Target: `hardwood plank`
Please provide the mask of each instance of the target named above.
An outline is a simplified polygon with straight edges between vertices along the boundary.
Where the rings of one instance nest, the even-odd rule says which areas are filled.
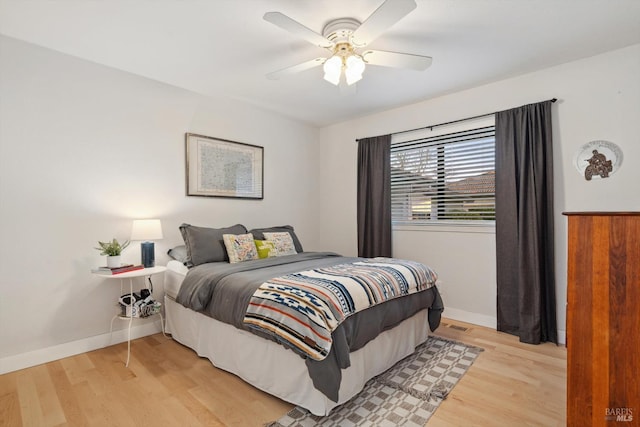
[[[568,283],[576,284],[567,288],[567,312],[574,314],[567,317],[567,340],[568,392],[573,398],[567,401],[567,421],[570,426],[582,427],[591,423],[592,413],[592,405],[591,394],[585,394],[581,390],[591,390],[592,386],[591,363],[592,346],[590,341],[582,337],[592,335],[593,323],[591,313],[593,294],[589,291],[592,287],[593,278],[592,271],[592,246],[581,236],[591,236],[593,229],[592,217],[583,216],[571,217],[569,222],[568,261]],[[583,309],[577,310],[578,306]]]
[[[62,366],[68,379],[71,384],[76,384],[85,381],[85,372],[94,368],[93,364],[88,356],[88,353],[78,355],[62,359],[59,362]]]
[[[37,366],[28,370],[23,370],[18,372],[16,379],[17,392],[20,404],[21,417],[23,426],[27,427],[44,425],[44,419],[40,405],[38,391],[33,376],[37,371]]]
[[[189,392],[179,393],[174,396],[179,403],[181,405],[202,425],[210,426],[217,425],[222,425],[220,420],[215,417],[215,414],[212,412]]]
[[[624,349],[629,331],[626,327],[626,318],[625,313],[632,307],[627,307],[627,264],[627,219],[620,217],[611,217],[610,234],[610,281],[606,285],[610,288],[608,305],[615,308],[607,319],[610,333],[607,341],[602,344],[609,357],[617,361],[607,370],[612,374],[607,386],[608,397],[604,408],[618,408],[625,407],[628,402],[624,382],[626,376],[624,371],[629,365],[629,353]],[[632,333],[629,337],[638,333]]]
[[[583,425],[602,425],[609,399],[609,353],[608,349],[609,337],[609,313],[610,305],[609,300],[610,266],[610,230],[611,216],[597,216],[592,218],[593,226],[591,241],[592,247],[592,258],[591,273],[593,277],[591,290],[592,294],[592,306],[580,307],[579,311],[585,310],[591,318],[592,332],[590,337],[581,335],[592,347],[591,369],[592,387],[590,391],[592,399],[591,423]],[[585,390],[581,394],[586,395]]]
[[[43,425],[58,425],[67,421],[57,395],[55,387],[46,365],[40,365],[35,367],[34,368],[33,375],[35,386],[38,391],[38,400],[43,416]]]
[[[170,425],[196,427],[201,426],[212,425],[212,423],[208,421],[211,417],[212,414],[208,414],[207,418],[200,418],[188,409],[183,403],[183,401],[173,394],[160,402],[163,408],[163,412],[165,413],[163,423],[166,423]]]
[[[130,415],[136,410],[132,406],[132,402],[124,399],[117,389],[113,394],[109,393],[99,396],[95,394],[91,385],[87,382],[81,382],[73,386],[75,395],[90,426],[105,427],[111,426],[134,427],[137,425]]]
[[[23,422],[20,409],[20,401],[16,386],[14,382],[12,385],[12,391],[4,392],[0,393],[0,420],[10,426],[16,426],[23,425]],[[0,378],[0,384],[9,385],[10,382],[9,375],[5,375],[7,379]]]
[[[85,416],[83,409],[73,391],[73,386],[70,382],[61,363],[57,361],[46,364],[48,374],[51,378],[59,403],[64,414],[65,421],[70,425],[88,425],[88,421]]]

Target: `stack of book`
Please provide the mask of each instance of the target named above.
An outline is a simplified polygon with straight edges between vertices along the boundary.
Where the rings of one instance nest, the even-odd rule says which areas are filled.
[[[94,273],[110,275],[128,272],[138,270],[144,269],[144,266],[141,264],[137,265],[129,264],[125,264],[118,267],[99,267],[95,269],[92,269],[92,273]]]

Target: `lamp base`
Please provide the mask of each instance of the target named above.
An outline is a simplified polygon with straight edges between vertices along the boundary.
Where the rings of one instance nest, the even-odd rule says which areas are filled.
[[[150,268],[155,266],[155,257],[154,242],[142,242],[141,245],[141,253],[142,263],[145,268]]]

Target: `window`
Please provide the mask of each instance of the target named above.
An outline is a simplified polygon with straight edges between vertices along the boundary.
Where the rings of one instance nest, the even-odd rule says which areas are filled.
[[[487,126],[479,128],[400,142],[393,141],[391,147],[391,180],[392,220],[394,225],[452,224],[457,225],[491,225],[495,223],[495,126]]]

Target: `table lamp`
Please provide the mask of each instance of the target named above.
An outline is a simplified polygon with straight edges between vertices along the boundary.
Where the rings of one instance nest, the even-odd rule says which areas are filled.
[[[143,241],[141,244],[141,253],[142,263],[145,268],[155,267],[155,254],[154,243],[150,240],[157,240],[163,238],[161,223],[160,219],[142,219],[140,220],[134,220],[133,223],[131,235],[131,240]]]

